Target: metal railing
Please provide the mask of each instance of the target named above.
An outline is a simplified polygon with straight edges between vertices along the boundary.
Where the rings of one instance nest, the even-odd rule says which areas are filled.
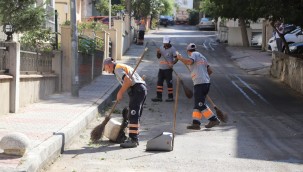
[[[41,53],[25,51],[20,51],[20,72],[23,73],[51,73],[52,71],[52,60],[53,54],[51,53]]]
[[[7,47],[0,47],[0,73],[5,73],[7,69],[6,63],[7,65],[8,56]]]

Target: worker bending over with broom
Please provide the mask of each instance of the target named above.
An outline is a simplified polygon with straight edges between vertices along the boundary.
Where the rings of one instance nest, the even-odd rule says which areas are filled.
[[[205,128],[211,128],[215,126],[220,124],[220,122],[217,117],[206,104],[205,100],[210,88],[210,74],[213,72],[208,64],[207,59],[200,53],[196,51],[196,46],[194,43],[190,43],[186,48],[189,58],[185,58],[183,57],[179,54],[177,55],[177,59],[181,61],[186,65],[190,65],[191,76],[193,81],[194,87],[194,109],[192,115],[193,120],[191,125],[186,127],[188,128],[187,129],[199,130],[201,129],[200,124],[201,124],[202,116],[203,116],[209,120],[209,123],[205,125]]]
[[[142,114],[143,106],[147,93],[146,83],[133,68],[127,65],[119,63],[114,62],[111,58],[104,59],[104,70],[109,73],[113,73],[122,86],[121,87],[117,94],[116,101],[122,101],[123,95],[127,90],[129,97],[129,107],[128,116],[129,124],[128,122],[129,133],[129,137],[124,142],[120,144],[120,147],[125,148],[133,148],[139,145],[138,139],[139,131],[139,124],[140,118]]]

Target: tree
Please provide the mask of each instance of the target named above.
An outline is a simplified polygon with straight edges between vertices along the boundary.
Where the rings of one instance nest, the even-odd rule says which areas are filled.
[[[132,5],[135,17],[137,18],[142,17],[146,17],[149,15],[160,15],[158,14],[165,15],[172,15],[173,13],[173,9],[174,1],[172,0],[135,0]]]
[[[271,24],[275,31],[277,31],[276,27],[274,26],[277,21],[278,21],[289,24],[293,24],[297,26],[301,26],[302,29],[303,27],[303,12],[302,14],[303,8],[303,1],[301,0],[290,0],[286,1],[282,0],[272,0],[270,1],[266,0],[263,4],[259,4],[259,7],[263,15],[263,17],[269,20]],[[278,31],[278,33],[283,41],[285,46],[285,52],[289,54],[289,47],[284,37],[284,35],[288,33],[289,32],[285,32],[281,34]]]
[[[95,7],[98,12],[102,15],[108,15],[109,13],[109,1],[107,0],[100,0],[96,3]]]
[[[303,24],[303,0],[287,0],[289,1],[281,0],[248,0],[244,1],[240,0],[202,0],[202,8],[205,12],[214,16],[215,17],[222,17],[232,19],[239,19],[240,27],[241,27],[242,39],[245,38],[245,40],[243,40],[244,46],[248,46],[248,40],[245,26],[245,22],[248,20],[256,21],[260,18],[264,18],[269,20],[273,28],[277,31],[274,25],[277,21],[279,21],[290,24],[294,24],[302,28]],[[279,35],[283,41],[286,48],[287,54],[289,51],[288,45],[284,37],[284,35],[288,33],[284,33]]]
[[[214,17],[224,17],[230,19],[234,19],[234,20],[238,19],[241,30],[242,40],[243,42],[243,46],[248,47],[249,45],[248,37],[247,35],[246,22],[249,20],[253,21],[257,21],[262,16],[260,12],[259,5],[264,1],[262,0],[244,0],[246,1],[240,0],[202,0],[202,8],[205,12],[206,13],[211,15]]]
[[[1,0],[0,3],[0,22],[3,24],[10,23],[13,27],[15,32],[21,32],[33,30],[38,29],[45,24],[46,14],[46,12],[42,5],[38,6],[36,4],[36,0]]]
[[[104,15],[108,16],[109,14],[109,0],[99,0],[95,5],[96,10],[101,14]],[[120,12],[125,10],[125,0],[116,0],[114,1],[112,0],[111,3],[112,4],[111,9],[112,7],[111,11],[111,15],[113,16]]]

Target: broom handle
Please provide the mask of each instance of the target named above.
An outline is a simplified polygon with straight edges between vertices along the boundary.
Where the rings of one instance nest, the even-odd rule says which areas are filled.
[[[215,107],[216,109],[216,106],[210,97],[210,96],[207,95],[206,97],[209,102],[210,102],[214,109]]]
[[[207,95],[206,97],[207,99],[213,107],[214,109],[216,106],[208,94]],[[191,72],[189,68],[186,64],[182,63],[185,65],[189,72]],[[179,52],[176,53],[181,54]]]
[[[178,76],[177,81],[176,96],[175,104],[174,108],[174,112],[173,127],[173,135],[172,148],[174,148],[174,140],[175,136],[176,122],[176,117],[178,104],[179,90],[180,79]]]
[[[119,101],[115,101],[115,103],[112,108],[108,116],[109,118],[113,112],[115,109],[115,108],[117,105]]]
[[[142,60],[145,53],[148,49],[147,46],[144,50],[144,51],[141,55],[139,61],[136,65],[132,74],[131,73],[131,77],[132,77],[138,67]]]
[[[173,68],[172,66],[171,68],[177,77],[178,78],[181,80],[181,79],[177,73]],[[163,57],[167,63],[169,63],[167,59],[165,59],[167,58],[163,56]]]

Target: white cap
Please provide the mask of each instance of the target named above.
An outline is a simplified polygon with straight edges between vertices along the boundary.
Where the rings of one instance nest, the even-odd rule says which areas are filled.
[[[194,43],[190,43],[187,47],[186,49],[189,50],[195,50],[196,49],[196,45]]]
[[[163,39],[163,43],[170,43],[170,37],[168,36],[164,36]]]

